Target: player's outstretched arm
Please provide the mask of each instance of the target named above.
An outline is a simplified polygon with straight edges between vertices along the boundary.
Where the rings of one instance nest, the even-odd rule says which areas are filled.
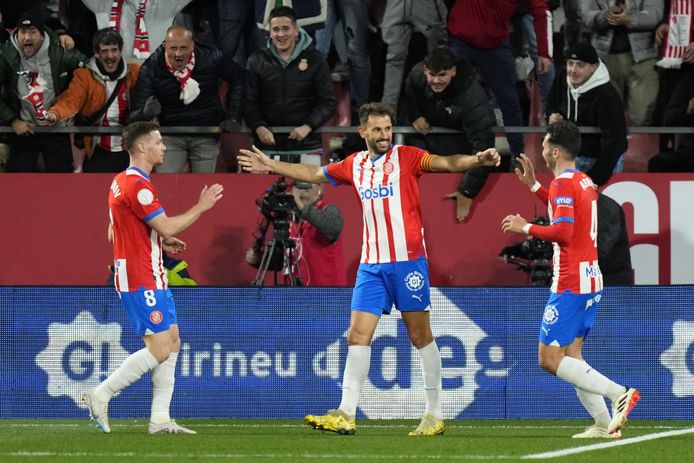
[[[313,165],[305,164],[288,163],[271,159],[255,146],[252,146],[252,150],[241,149],[238,156],[238,161],[244,171],[255,173],[273,173],[294,179],[314,183],[324,183],[328,181],[327,177],[324,175],[322,167]]]
[[[490,148],[485,151],[479,152],[475,155],[464,155],[464,154],[448,156],[442,156],[434,155],[430,165],[433,172],[464,172],[478,167],[487,166],[492,167],[500,165],[500,157],[495,148]]]
[[[147,224],[166,240],[170,240],[175,235],[186,229],[198,219],[200,215],[210,209],[222,198],[223,186],[219,184],[215,184],[210,187],[206,186],[203,188],[198,201],[194,206],[187,211],[177,216],[169,217],[164,213],[158,215],[150,220]]]

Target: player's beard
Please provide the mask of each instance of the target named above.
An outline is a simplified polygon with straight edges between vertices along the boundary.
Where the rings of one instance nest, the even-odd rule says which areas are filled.
[[[367,140],[366,144],[370,151],[378,155],[380,155],[386,153],[390,147],[392,140],[388,140],[384,139],[382,141],[386,141],[385,148],[380,148],[378,145],[378,141],[382,140]]]

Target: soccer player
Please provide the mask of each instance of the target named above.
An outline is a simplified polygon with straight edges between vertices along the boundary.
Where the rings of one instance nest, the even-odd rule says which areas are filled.
[[[361,389],[369,371],[371,352],[371,341],[381,315],[389,314],[393,305],[401,312],[411,342],[419,351],[426,395],[426,409],[420,424],[410,435],[438,435],[444,432],[440,400],[441,382],[441,357],[431,330],[429,318],[430,301],[427,256],[425,248],[418,185],[418,179],[423,173],[437,171],[463,172],[476,167],[499,165],[500,155],[492,148],[474,155],[437,156],[415,147],[392,145],[392,113],[390,107],[382,103],[368,103],[361,107],[359,113],[359,132],[368,149],[351,155],[341,162],[321,167],[311,165],[286,163],[270,159],[254,145],[253,150],[241,150],[239,161],[245,171],[274,173],[313,183],[349,184],[353,187],[363,210],[363,242],[361,258],[352,299],[350,327],[347,336],[348,350],[343,379],[342,399],[338,408],[323,415],[307,415],[304,420],[314,428],[344,434],[354,434],[356,410]]]
[[[174,254],[186,249],[186,243],[173,236],[192,226],[202,213],[212,208],[222,196],[223,187],[218,184],[203,188],[196,205],[180,215],[168,217],[159,202],[157,192],[150,180],[150,174],[154,167],[162,164],[165,150],[158,124],[150,122],[136,122],[127,126],[123,133],[123,144],[130,156],[130,166],[114,178],[109,192],[109,240],[113,242],[116,289],[128,313],[136,333],[143,338],[145,347],[127,357],[119,367],[95,389],[86,392],[81,396],[89,410],[90,416],[100,430],[109,434],[108,403],[112,397],[148,372],[151,376],[153,394],[150,419],[148,430],[150,434],[168,433],[191,434],[195,432],[177,424],[169,415],[169,407],[173,392],[175,368],[180,344],[179,332],[174,302],[167,285],[166,273],[162,263],[162,250]]]
[[[574,160],[580,148],[580,134],[577,126],[568,120],[550,124],[542,143],[544,160],[555,176],[548,191],[536,181],[532,161],[521,153],[520,161],[523,169],[515,169],[519,180],[547,204],[551,224],[546,226],[530,224],[518,214],[506,216],[502,222],[502,231],[526,234],[554,243],[554,273],[550,296],[544,312],[539,339],[539,363],[542,368],[573,385],[582,404],[595,420],[595,424],[582,433],[576,434],[573,438],[619,438],[628,415],[639,399],[639,391],[618,384],[604,376],[587,364],[581,355],[582,347],[594,321],[601,297],[603,282],[597,255],[597,203],[598,197],[597,188],[589,176],[576,170]],[[612,417],[603,398],[608,397],[612,402]]]

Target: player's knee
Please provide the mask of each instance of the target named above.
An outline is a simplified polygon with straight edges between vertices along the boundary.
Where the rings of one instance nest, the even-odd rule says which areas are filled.
[[[371,337],[370,333],[367,333],[351,327],[348,331],[347,336],[348,345],[370,345]]]
[[[172,341],[171,352],[176,352],[180,351],[181,343],[180,337],[176,336],[176,338]]]
[[[159,343],[148,347],[151,353],[160,364],[167,360],[170,355],[173,351],[173,345],[170,343]]]
[[[413,330],[408,333],[411,342],[418,350],[432,343],[434,339],[432,333],[427,330]]]
[[[552,374],[556,375],[556,371],[558,366],[558,362],[556,358],[552,355],[546,352],[541,350],[538,356],[538,363],[541,368],[546,371]]]

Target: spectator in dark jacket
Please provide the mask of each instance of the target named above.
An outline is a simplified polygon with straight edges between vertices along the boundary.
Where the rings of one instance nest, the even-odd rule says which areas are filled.
[[[143,64],[135,87],[130,121],[145,120],[157,117],[161,126],[221,126],[224,130],[235,131],[240,127],[240,101],[243,84],[243,70],[234,63],[232,59],[213,47],[194,42],[191,31],[182,26],[174,25],[167,30],[165,42]],[[156,168],[156,172],[179,173],[184,170],[186,162],[190,162],[190,171],[196,173],[214,173],[218,151],[218,136],[208,134],[184,135],[171,135],[163,134],[163,141],[167,149],[164,163]],[[219,79],[229,82],[227,116],[219,97]]]
[[[38,168],[38,158],[42,153],[47,172],[72,172],[72,153],[70,140],[68,134],[48,134],[41,136],[34,135],[33,126],[46,124],[47,111],[55,100],[56,96],[67,88],[74,71],[86,62],[86,57],[76,49],[66,50],[59,46],[57,37],[54,32],[44,26],[44,16],[39,10],[30,10],[20,17],[17,27],[13,32],[10,40],[0,47],[0,112],[0,124],[11,125],[13,133],[9,137],[10,148],[8,166],[9,172],[36,172]]]
[[[603,281],[606,286],[630,286],[634,284],[634,273],[632,267],[630,253],[630,247],[624,212],[620,204],[602,193],[598,197],[597,207],[598,213],[598,237],[597,241],[599,266],[603,277]]]
[[[694,68],[689,66],[684,69],[682,76],[673,90],[663,116],[664,126],[683,126],[694,127]],[[694,134],[688,134],[679,134],[676,138],[674,150],[661,153],[649,159],[648,172],[694,172]]]
[[[571,120],[580,126],[599,127],[602,133],[596,134],[581,133],[581,153],[576,159],[576,165],[578,169],[587,173],[597,185],[605,184],[613,172],[621,172],[623,168],[623,155],[628,145],[623,105],[618,93],[611,83],[607,68],[599,59],[596,50],[588,42],[579,42],[567,51],[565,72],[558,73],[549,95],[547,111],[550,123],[564,119]]]
[[[465,60],[458,61],[448,48],[434,48],[424,60],[413,67],[406,81],[406,91],[407,105],[412,125],[420,135],[414,136],[410,143],[440,155],[450,155],[462,152],[471,153],[485,150],[494,146],[495,139],[493,129],[495,119],[489,98],[475,78],[475,73]],[[466,173],[456,192],[448,196],[456,200],[456,216],[459,221],[463,221],[469,213],[472,202],[485,184],[490,168],[482,167]],[[435,126],[463,131],[463,134],[429,134],[429,128]]]
[[[243,116],[254,133],[256,145],[270,156],[284,156],[284,160],[297,161],[304,155],[303,162],[320,164],[322,149],[321,137],[314,131],[329,120],[337,106],[328,65],[322,55],[311,45],[312,40],[304,30],[297,25],[293,10],[287,6],[272,9],[270,16],[270,40],[267,48],[255,52],[248,60],[243,103]],[[272,126],[289,126],[294,128],[289,134],[276,134],[271,131]]]

